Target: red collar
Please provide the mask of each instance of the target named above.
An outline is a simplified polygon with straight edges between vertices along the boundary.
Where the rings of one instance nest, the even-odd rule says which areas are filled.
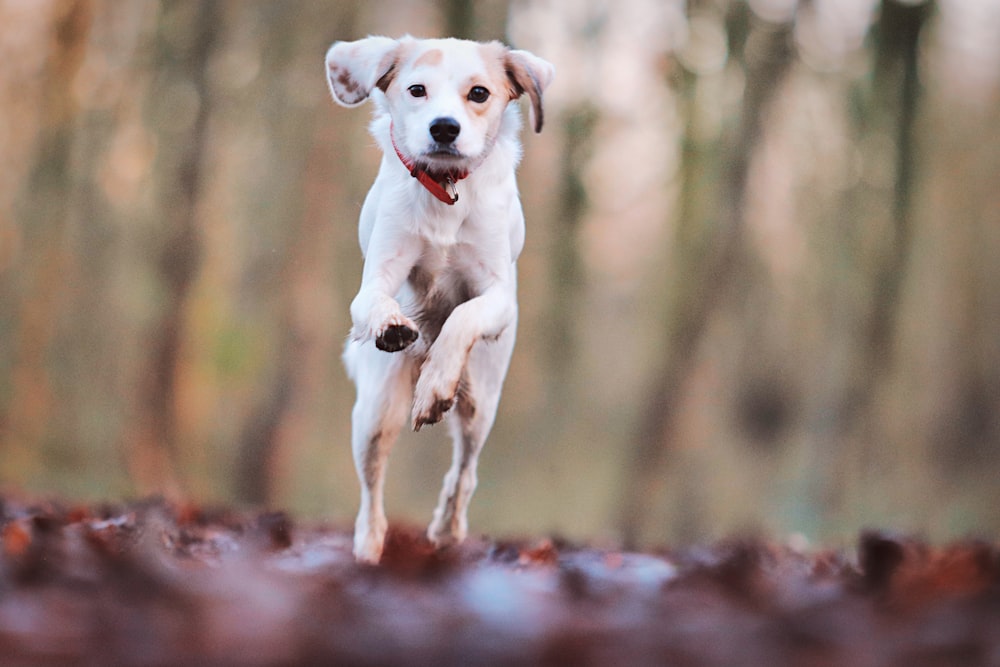
[[[418,167],[401,152],[395,141],[393,127],[390,123],[390,139],[397,155],[404,166],[410,173],[412,177],[416,178],[429,192],[442,202],[449,205],[454,205],[459,199],[455,186],[456,182],[465,178],[469,175],[469,171],[456,171],[445,174],[443,181],[438,181],[426,171]]]

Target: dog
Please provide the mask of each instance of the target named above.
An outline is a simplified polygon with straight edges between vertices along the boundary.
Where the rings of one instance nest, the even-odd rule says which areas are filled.
[[[483,43],[455,39],[373,38],[334,43],[325,56],[327,79],[334,101],[351,108],[372,97],[376,107],[370,130],[383,154],[379,171],[360,211],[359,240],[364,262],[360,288],[350,307],[352,327],[342,359],[358,393],[352,413],[352,454],[362,490],[352,549],[358,562],[379,562],[387,528],[383,497],[387,457],[409,413],[414,430],[446,419],[453,442],[453,455],[427,535],[438,548],[461,542],[468,533],[467,508],[477,483],[477,460],[493,424],[514,344],[518,314],[516,265],[526,231],[514,173],[521,156],[519,98],[528,95],[534,131],[541,132],[543,122],[542,94],[554,77],[554,66],[536,55],[495,42]]]

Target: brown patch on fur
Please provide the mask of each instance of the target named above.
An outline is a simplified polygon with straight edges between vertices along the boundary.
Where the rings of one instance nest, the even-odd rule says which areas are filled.
[[[460,382],[459,389],[457,396],[456,410],[459,416],[464,422],[468,423],[475,417],[476,411],[476,404],[469,394],[467,388],[467,380],[464,374]]]
[[[415,318],[422,336],[429,346],[435,341],[445,322],[455,307],[476,296],[472,286],[462,281],[449,282],[449,281],[436,282],[433,275],[425,267],[418,265],[411,269],[408,280],[418,298],[419,310]]]
[[[487,80],[475,79],[468,81],[466,87],[468,91],[477,86],[483,86],[492,93],[486,103],[474,103],[468,100],[466,105],[475,116],[488,116],[493,110],[496,103],[505,106],[511,100],[516,99],[517,95],[512,95],[508,83],[505,64],[508,48],[498,41],[478,44],[480,55],[486,67],[487,73]]]
[[[352,103],[361,101],[366,96],[358,94],[362,86],[351,76],[350,70],[343,68],[331,62],[328,66],[328,72],[330,79],[343,102]]]
[[[520,92],[516,93],[509,84],[507,73],[507,56],[509,49],[500,42],[493,41],[479,45],[480,54],[487,68],[490,81],[488,88],[495,96],[505,92],[509,101],[515,99],[519,96]]]
[[[425,65],[432,67],[439,65],[443,59],[443,52],[439,49],[432,49],[419,56],[413,64],[413,67],[417,67]]]
[[[496,93],[496,87],[489,83],[476,80],[465,87],[469,91],[476,86],[483,86],[492,93],[485,103],[476,103],[466,99],[464,105],[468,110],[471,115],[478,117],[488,117],[490,114],[495,104],[499,101],[506,105],[507,100],[500,95]]]
[[[399,68],[399,64],[405,61],[414,47],[414,42],[411,38],[410,40],[400,40],[398,47],[388,55],[390,56],[380,64],[380,69],[384,69],[384,73],[376,82],[375,86],[385,94],[391,85],[395,80],[397,76]]]
[[[379,461],[381,457],[380,447],[383,434],[381,430],[377,430],[371,437],[365,452],[363,463],[363,471],[365,483],[370,487],[374,485],[378,481]]]
[[[376,87],[384,93],[395,79],[396,73],[396,66],[394,62],[389,68],[376,82]]]
[[[478,44],[480,54],[483,60],[491,69],[497,68],[502,73],[504,60],[509,49],[505,45],[498,41],[492,41]]]

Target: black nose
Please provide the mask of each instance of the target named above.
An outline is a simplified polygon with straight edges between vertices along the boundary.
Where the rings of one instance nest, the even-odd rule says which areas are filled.
[[[434,120],[430,126],[430,134],[435,141],[441,144],[451,144],[456,140],[460,132],[461,128],[460,124],[454,119],[449,117],[442,117]]]

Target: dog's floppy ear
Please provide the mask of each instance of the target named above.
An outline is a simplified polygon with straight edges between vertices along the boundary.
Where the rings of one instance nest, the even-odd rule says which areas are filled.
[[[532,104],[533,126],[536,133],[541,131],[544,121],[542,102],[542,94],[544,90],[551,82],[555,73],[554,65],[524,50],[511,50],[507,53],[505,65],[507,74],[512,86],[513,98],[519,97],[522,93],[527,93]]]
[[[364,102],[376,86],[385,91],[392,79],[400,42],[391,38],[374,36],[351,42],[335,42],[326,54],[326,70],[329,86],[334,100],[343,106],[352,107]]]

